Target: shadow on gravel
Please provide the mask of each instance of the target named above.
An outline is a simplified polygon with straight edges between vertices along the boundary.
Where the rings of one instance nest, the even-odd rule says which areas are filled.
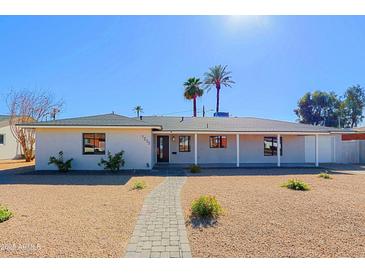
[[[223,168],[220,169],[202,168],[200,173],[191,173],[187,171],[185,175],[189,177],[210,176],[273,176],[296,175],[317,175],[323,172],[326,172],[330,174],[334,174],[353,175],[352,169],[346,170],[339,170],[328,168],[323,167],[315,168],[269,168]]]
[[[166,173],[154,171],[134,170],[124,170],[119,172],[113,173],[109,171],[70,171],[66,173],[62,173],[58,171],[35,171],[33,167],[21,167],[19,168],[9,169],[0,171],[0,185],[5,184],[11,184],[15,185],[18,184],[23,185],[27,184],[32,185],[88,185],[92,186],[101,185],[125,185],[132,177],[149,176],[165,176]]]
[[[209,217],[201,218],[203,217],[195,217],[191,216],[189,221],[186,222],[186,226],[190,224],[194,229],[203,228],[213,227],[217,225],[217,219],[216,219]]]

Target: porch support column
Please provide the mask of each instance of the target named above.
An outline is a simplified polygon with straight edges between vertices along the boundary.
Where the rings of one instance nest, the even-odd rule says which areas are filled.
[[[319,165],[319,141],[318,138],[319,140],[318,136],[319,137],[317,133],[315,136],[315,166],[318,167]]]
[[[236,134],[236,166],[239,167],[240,165],[240,155],[239,157],[240,151],[240,135],[238,134]]]
[[[197,139],[197,135],[195,132],[194,137],[194,164],[196,165],[198,164],[197,155],[197,148],[198,144]]]
[[[281,165],[281,157],[280,153],[281,149],[281,144],[280,139],[281,135],[279,133],[277,136],[277,166],[280,167]]]

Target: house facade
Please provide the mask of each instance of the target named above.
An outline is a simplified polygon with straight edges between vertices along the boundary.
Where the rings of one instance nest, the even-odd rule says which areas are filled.
[[[150,169],[157,165],[190,165],[239,167],[252,166],[295,166],[310,165],[317,166],[321,163],[360,163],[360,143],[356,140],[342,141],[342,134],[355,134],[355,131],[265,119],[246,117],[187,117],[147,116],[139,118],[131,118],[115,114],[102,115],[56,120],[47,122],[23,124],[20,126],[36,128],[36,170],[52,170],[56,167],[47,163],[50,156],[57,156],[59,151],[63,151],[65,159],[73,158],[73,170],[96,170],[101,168],[98,164],[101,158],[105,158],[108,151],[115,153],[124,150],[125,169]]]
[[[0,160],[7,160],[20,158],[22,153],[21,152],[21,148],[19,144],[12,134],[11,129],[9,123],[10,120],[10,116],[4,115],[0,115]]]

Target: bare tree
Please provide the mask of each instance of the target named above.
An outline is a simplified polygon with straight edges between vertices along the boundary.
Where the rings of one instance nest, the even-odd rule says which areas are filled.
[[[62,109],[63,103],[62,101],[55,101],[54,97],[49,92],[39,91],[21,90],[23,91],[11,91],[8,97],[8,104],[10,116],[10,127],[13,135],[20,144],[26,160],[28,162],[34,159],[35,131],[33,128],[26,128],[18,126],[18,124],[33,122],[40,122],[55,117],[55,108],[58,112]]]

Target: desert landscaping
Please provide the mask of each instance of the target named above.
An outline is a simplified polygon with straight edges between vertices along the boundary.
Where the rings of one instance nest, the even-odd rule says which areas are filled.
[[[318,169],[260,169],[234,170],[203,170],[199,175],[190,175],[182,190],[181,196],[187,224],[188,235],[193,257],[365,257],[365,174],[335,173],[330,175],[332,179],[318,178]],[[190,209],[192,200],[207,194],[214,195],[223,207],[224,212],[215,225],[203,228],[192,227],[190,223]],[[311,187],[310,191],[294,191],[280,186],[290,178],[298,178],[308,183]]]
[[[1,236],[0,243],[0,257],[122,257],[133,230],[139,213],[142,207],[144,199],[149,192],[162,181],[163,177],[152,177],[148,176],[134,177],[120,176],[121,184],[103,184],[105,177],[100,175],[100,184],[68,184],[64,185],[60,183],[54,184],[21,183],[21,184],[1,182],[0,187],[0,204],[4,205],[13,212],[13,217],[4,222],[0,223]],[[136,181],[145,182],[146,188],[139,190],[131,190]]]

